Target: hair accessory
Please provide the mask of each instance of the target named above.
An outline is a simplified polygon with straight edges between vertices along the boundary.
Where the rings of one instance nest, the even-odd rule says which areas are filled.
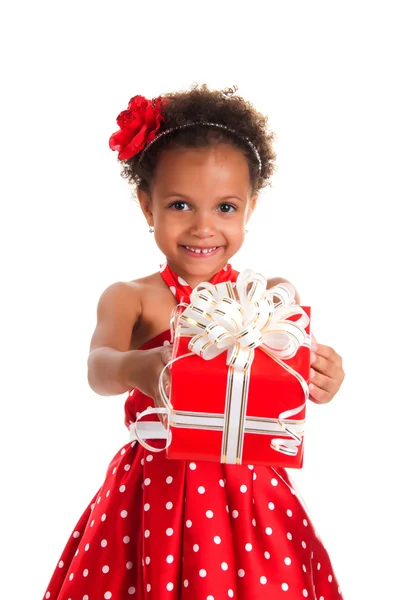
[[[112,134],[109,141],[110,148],[119,152],[118,157],[119,160],[127,160],[140,153],[139,162],[141,162],[145,154],[154,142],[166,135],[180,129],[197,126],[207,126],[220,128],[230,132],[246,142],[252,150],[258,160],[260,172],[262,168],[262,162],[258,151],[254,144],[245,136],[241,136],[237,131],[225,125],[217,123],[205,121],[190,122],[158,132],[165,120],[162,114],[162,109],[167,100],[161,97],[150,100],[138,95],[131,98],[127,110],[123,111],[118,115],[117,120],[120,130]]]
[[[165,135],[177,130],[189,127],[198,126],[205,126],[216,127],[224,129],[234,134],[239,138],[244,140],[250,147],[254,153],[258,161],[259,165],[259,171],[261,171],[262,166],[262,162],[258,151],[254,144],[245,136],[241,136],[238,132],[233,129],[221,124],[210,122],[202,122],[190,122],[183,125],[167,129],[162,131],[147,144],[143,150],[139,159],[139,162],[141,162],[145,154],[150,147],[159,139]]]
[[[109,141],[110,148],[119,152],[118,156],[119,160],[127,160],[138,153],[149,143],[155,138],[157,132],[165,120],[161,113],[164,100],[160,97],[150,100],[138,95],[131,98],[127,110],[121,112],[118,116],[116,120],[120,130],[112,134]]]

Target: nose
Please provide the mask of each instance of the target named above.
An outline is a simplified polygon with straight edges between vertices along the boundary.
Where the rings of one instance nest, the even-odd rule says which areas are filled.
[[[191,225],[191,234],[199,238],[203,239],[211,237],[215,234],[215,227],[214,218],[211,214],[203,212],[199,212],[194,215]]]

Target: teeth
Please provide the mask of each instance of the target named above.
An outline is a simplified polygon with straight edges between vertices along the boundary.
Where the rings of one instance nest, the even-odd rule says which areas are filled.
[[[192,248],[188,246],[184,246],[191,251],[195,252],[196,253],[208,253],[213,251],[218,248],[216,247],[208,249],[202,249],[204,250],[196,249]]]

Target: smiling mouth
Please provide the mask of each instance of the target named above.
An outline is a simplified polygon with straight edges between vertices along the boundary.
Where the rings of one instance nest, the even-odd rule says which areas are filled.
[[[184,248],[189,251],[196,254],[211,254],[216,251],[219,247],[215,246],[216,247],[204,248],[192,247],[187,245],[183,245]]]

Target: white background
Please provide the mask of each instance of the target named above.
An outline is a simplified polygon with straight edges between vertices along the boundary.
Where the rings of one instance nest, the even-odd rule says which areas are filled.
[[[285,276],[297,286],[303,303],[313,306],[313,329],[320,343],[332,346],[343,356],[346,379],[340,392],[329,406],[309,406],[304,471],[293,473],[333,563],[346,600],[397,598],[396,577],[398,526],[393,484],[397,464],[396,297],[397,110],[396,73],[397,41],[392,2],[197,2],[75,1],[45,2],[11,2],[1,20],[2,82],[0,122],[1,128],[1,440],[1,599],[22,600],[41,598],[73,527],[104,479],[108,462],[128,438],[123,422],[124,396],[102,398],[90,390],[86,380],[86,361],[100,293],[115,280],[130,280],[155,271],[162,259],[108,145],[109,135],[117,130],[115,118],[134,94],[151,96],[188,87],[195,81],[217,88],[238,84],[239,92],[269,117],[270,125],[277,135],[278,170],[250,225],[246,245],[233,262],[234,268],[256,268],[268,277]]]

